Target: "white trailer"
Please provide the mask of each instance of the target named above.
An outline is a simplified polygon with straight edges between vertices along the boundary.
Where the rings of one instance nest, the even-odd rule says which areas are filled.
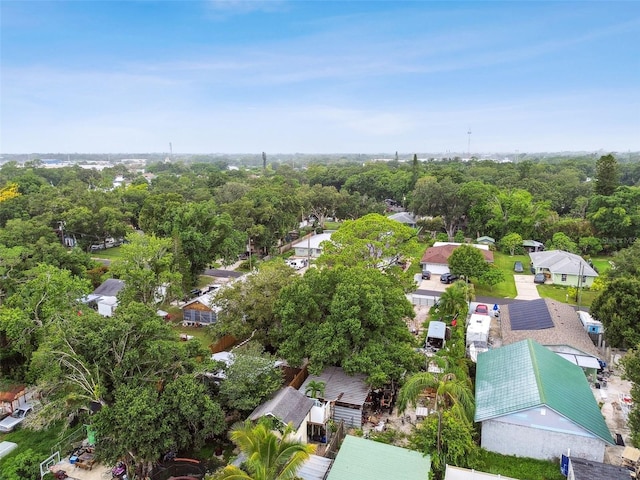
[[[469,319],[467,326],[466,337],[466,344],[467,348],[473,344],[477,352],[485,351],[489,349],[489,336],[491,325],[491,317],[488,315],[472,314]]]

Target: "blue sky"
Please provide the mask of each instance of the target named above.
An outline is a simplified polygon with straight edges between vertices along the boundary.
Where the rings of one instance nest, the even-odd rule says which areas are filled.
[[[298,1],[57,1],[0,1],[0,153],[167,152],[171,141],[175,153],[297,153],[467,152],[470,128],[471,152],[614,151],[640,150],[640,2],[554,2]]]

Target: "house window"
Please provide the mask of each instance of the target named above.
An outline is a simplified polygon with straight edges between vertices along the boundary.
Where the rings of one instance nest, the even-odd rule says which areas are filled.
[[[567,282],[567,274],[562,274],[561,277],[561,281],[565,282],[566,280]]]

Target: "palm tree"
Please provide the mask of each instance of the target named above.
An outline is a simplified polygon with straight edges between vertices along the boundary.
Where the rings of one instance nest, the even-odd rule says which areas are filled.
[[[435,389],[435,399],[434,403],[438,418],[438,435],[437,442],[439,454],[441,449],[440,431],[443,411],[448,410],[454,417],[470,426],[473,424],[474,409],[475,409],[471,383],[469,378],[462,368],[451,362],[445,357],[440,357],[446,360],[443,362],[435,362],[445,366],[441,373],[421,372],[410,376],[402,387],[398,395],[398,410],[403,413],[410,403],[414,408],[421,393],[428,389]]]
[[[282,434],[268,429],[264,424],[254,425],[248,421],[241,426],[233,430],[230,435],[231,439],[247,457],[244,463],[244,470],[230,464],[212,478],[216,480],[292,480],[296,478],[296,472],[300,467],[315,451],[316,446],[304,444],[291,436],[294,432],[291,423],[287,426]]]
[[[325,387],[325,382],[312,380],[308,382],[308,383],[305,389],[305,394],[310,396],[312,398],[318,398],[318,396],[324,397]]]
[[[468,311],[468,294],[466,285],[462,282],[455,282],[442,293],[439,300],[439,310],[442,315],[454,317],[456,315],[461,314],[465,315]]]

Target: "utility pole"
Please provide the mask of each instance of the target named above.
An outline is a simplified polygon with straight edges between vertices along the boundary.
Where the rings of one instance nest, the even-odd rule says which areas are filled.
[[[470,149],[471,136],[472,132],[470,128],[470,126],[467,133],[468,135],[468,156],[469,160],[471,158]]]

